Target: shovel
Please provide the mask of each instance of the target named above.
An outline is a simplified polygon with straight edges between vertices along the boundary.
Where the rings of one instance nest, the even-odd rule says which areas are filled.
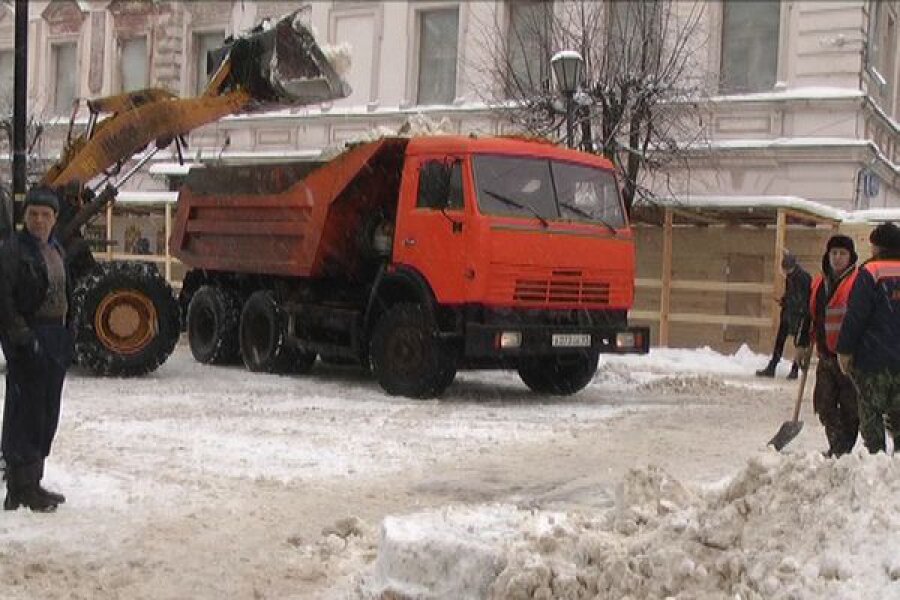
[[[792,420],[784,422],[776,434],[768,443],[778,451],[780,451],[796,437],[801,431],[803,426],[803,422],[799,420],[799,415],[806,382],[808,374],[808,366],[802,372],[799,384],[799,388],[793,414]]]

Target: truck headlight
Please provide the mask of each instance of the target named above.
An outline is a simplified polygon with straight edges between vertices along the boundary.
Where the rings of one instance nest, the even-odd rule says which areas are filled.
[[[636,342],[634,333],[630,332],[621,332],[616,334],[616,349],[628,349],[636,347],[635,340]]]
[[[502,349],[507,348],[520,348],[522,339],[521,332],[515,331],[508,331],[497,334],[497,346]]]

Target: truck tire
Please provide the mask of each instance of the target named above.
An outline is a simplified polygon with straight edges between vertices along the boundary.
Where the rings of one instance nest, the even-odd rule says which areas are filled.
[[[456,373],[456,361],[447,344],[438,338],[436,329],[422,306],[413,304],[398,304],[390,309],[377,321],[372,334],[370,350],[373,371],[382,388],[389,394],[421,399],[439,397],[452,382]]]
[[[193,357],[199,362],[205,364],[236,364],[240,358],[238,332],[241,309],[241,299],[234,291],[215,285],[204,285],[194,293],[188,307],[187,316],[188,341]]]
[[[562,396],[575,394],[580,391],[591,382],[597,369],[599,354],[593,350],[583,352],[553,356],[531,357],[520,360],[518,372],[523,382],[533,391],[540,394],[558,395]]]
[[[312,368],[317,356],[315,352],[310,352],[291,347],[287,343],[287,334],[288,316],[278,305],[272,292],[268,290],[260,290],[253,293],[244,304],[240,317],[239,330],[240,355],[246,367],[252,372],[281,373],[307,373]]]
[[[75,282],[72,317],[75,325],[74,361],[95,374],[127,377],[144,375],[157,369],[171,354],[181,333],[180,310],[172,289],[153,265],[133,262],[113,262],[99,265],[85,277]]]

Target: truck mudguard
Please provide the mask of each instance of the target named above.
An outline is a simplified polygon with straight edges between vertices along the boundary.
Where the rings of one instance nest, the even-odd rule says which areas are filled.
[[[372,287],[364,318],[364,329],[369,331],[377,317],[389,307],[399,302],[412,302],[419,303],[425,307],[433,319],[436,300],[434,294],[424,277],[415,269],[405,266],[395,266],[387,268],[383,266],[380,270]]]

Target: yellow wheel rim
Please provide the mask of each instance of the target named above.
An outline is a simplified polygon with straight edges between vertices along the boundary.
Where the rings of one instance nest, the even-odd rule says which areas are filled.
[[[106,348],[118,354],[135,354],[146,348],[158,333],[158,321],[156,309],[149,297],[142,293],[132,290],[119,290],[111,293],[104,297],[98,307],[94,319],[94,326],[97,337]]]

